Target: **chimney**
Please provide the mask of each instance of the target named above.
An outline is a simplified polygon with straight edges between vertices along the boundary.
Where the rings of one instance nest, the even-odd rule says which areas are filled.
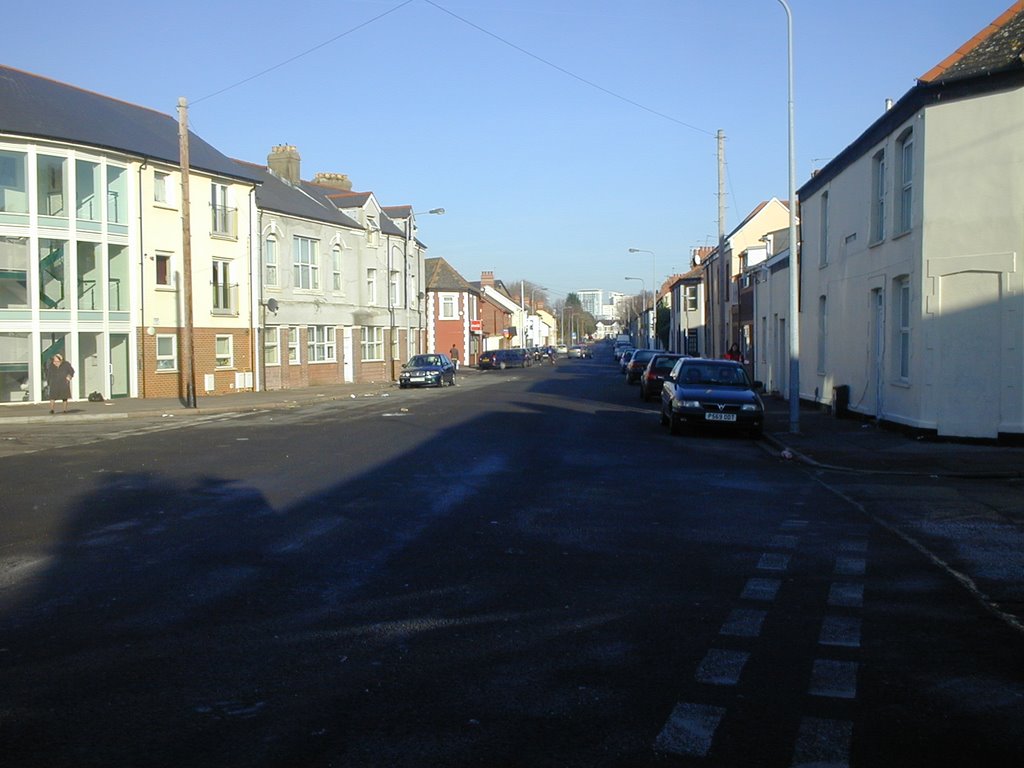
[[[352,190],[352,184],[347,175],[339,173],[317,172],[312,183],[322,186],[334,188],[343,191],[348,192]]]
[[[493,271],[482,271],[481,276],[481,287],[494,287],[494,275]]]
[[[300,156],[297,149],[294,145],[281,144],[273,147],[267,159],[268,168],[277,176],[294,185],[299,184],[301,180],[300,171]]]
[[[890,111],[893,107],[894,103],[892,99],[890,98],[886,98],[885,101],[885,110],[886,112]]]

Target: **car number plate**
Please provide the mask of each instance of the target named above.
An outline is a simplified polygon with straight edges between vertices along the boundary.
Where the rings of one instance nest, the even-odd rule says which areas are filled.
[[[710,412],[705,414],[705,420],[711,421],[730,422],[736,422],[736,415],[731,413],[726,413]]]

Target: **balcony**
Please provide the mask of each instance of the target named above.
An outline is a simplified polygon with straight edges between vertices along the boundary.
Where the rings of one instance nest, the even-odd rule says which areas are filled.
[[[211,208],[212,217],[211,226],[211,234],[216,237],[237,239],[237,209],[224,206],[213,205]]]

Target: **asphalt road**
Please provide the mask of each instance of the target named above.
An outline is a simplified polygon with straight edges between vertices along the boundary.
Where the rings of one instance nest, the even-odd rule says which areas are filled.
[[[1018,766],[1024,751],[1023,639],[929,558],[873,517],[905,498],[864,481],[840,487],[778,458],[748,438],[709,435],[672,438],[658,423],[656,405],[644,405],[603,360],[580,360],[549,367],[466,375],[455,389],[396,392],[388,398],[172,423],[167,418],[85,426],[57,435],[37,429],[4,433],[23,448],[0,459],[0,738],[5,766]]]

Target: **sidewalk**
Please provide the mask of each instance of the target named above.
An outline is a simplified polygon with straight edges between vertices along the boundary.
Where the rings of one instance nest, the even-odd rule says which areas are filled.
[[[832,415],[827,408],[804,403],[799,410],[799,433],[791,434],[789,401],[769,396],[764,398],[766,409],[765,439],[784,455],[788,452],[793,459],[818,468],[882,474],[1003,479],[1024,477],[1024,445],[977,441],[954,441],[891,425],[883,425],[856,415],[840,419]]]

